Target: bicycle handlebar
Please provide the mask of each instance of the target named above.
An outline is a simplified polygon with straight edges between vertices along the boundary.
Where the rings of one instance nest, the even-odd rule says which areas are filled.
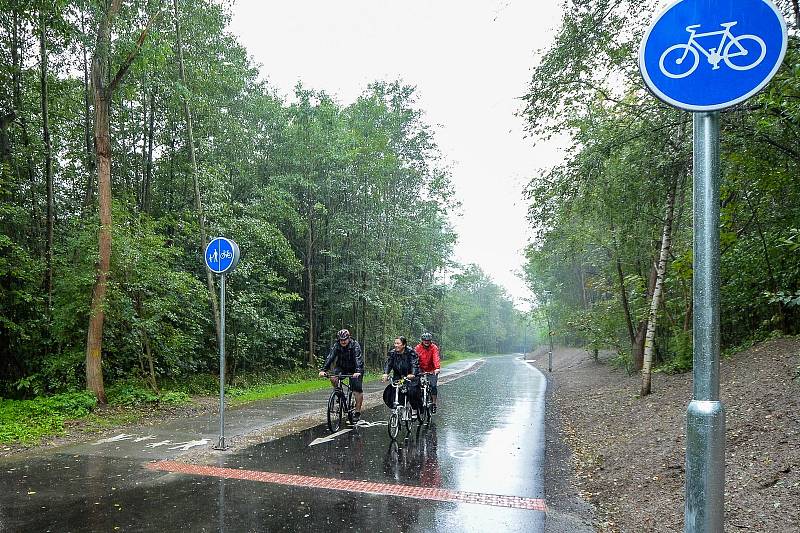
[[[391,376],[389,376],[389,381],[392,386],[397,387],[401,386],[403,383],[407,381],[407,379],[405,376],[401,378],[398,380],[395,379]]]
[[[340,374],[325,372],[325,376],[328,377],[347,378],[351,378],[355,375],[353,374]]]

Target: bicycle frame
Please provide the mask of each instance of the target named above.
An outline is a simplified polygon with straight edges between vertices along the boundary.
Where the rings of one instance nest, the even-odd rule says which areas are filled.
[[[732,54],[728,53],[728,57],[734,57],[742,55],[746,55],[747,51],[739,44],[738,38],[734,36],[730,30],[731,27],[737,24],[737,22],[722,23],[721,26],[725,29],[708,32],[697,33],[696,30],[700,25],[692,25],[685,28],[690,34],[684,54],[677,63],[681,64],[688,54],[690,45],[702,53],[714,66],[714,70],[719,68],[719,63],[723,57],[721,52],[724,48],[726,38],[737,45],[738,52]],[[709,52],[697,42],[697,38],[714,36],[717,35],[722,35],[719,45],[715,48],[711,48]]]
[[[398,380],[390,379],[390,385],[395,388],[395,393],[392,411],[388,425],[389,434],[391,439],[395,440],[399,432],[400,421],[405,423],[407,433],[410,432],[410,424],[412,419],[411,414],[412,409],[409,403],[408,393],[406,394],[403,403],[400,402],[400,391],[406,381],[405,377]]]

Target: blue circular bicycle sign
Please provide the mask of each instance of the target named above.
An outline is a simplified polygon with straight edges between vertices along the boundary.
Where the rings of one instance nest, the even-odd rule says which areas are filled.
[[[205,252],[205,263],[208,269],[217,274],[223,274],[234,269],[238,263],[240,255],[239,247],[234,241],[220,237],[212,240],[207,246]]]
[[[787,30],[782,15],[770,0],[679,0],[669,5],[654,21],[646,32],[639,51],[639,66],[646,85],[660,99],[676,107],[691,111],[710,111],[722,109],[743,101],[755,94],[766,85],[779,68],[787,49]]]

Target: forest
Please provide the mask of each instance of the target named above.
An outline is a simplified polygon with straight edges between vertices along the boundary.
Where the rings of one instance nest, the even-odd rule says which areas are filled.
[[[632,372],[644,370],[641,395],[650,393],[650,368],[677,373],[692,368],[692,114],[666,105],[647,92],[638,68],[638,46],[658,6],[655,1],[565,1],[562,23],[533,70],[522,114],[532,138],[565,138],[569,147],[562,163],[531,179],[526,191],[533,238],[527,249],[526,280],[540,302],[538,322],[549,319],[556,342],[583,345],[596,355],[599,350],[613,350],[616,363]],[[789,38],[785,61],[771,82],[758,95],[721,113],[721,284],[720,334],[722,347],[731,352],[769,337],[800,333],[800,41],[800,8],[797,0],[776,1],[786,21]]]
[[[395,336],[431,332],[444,351],[505,352],[524,350],[531,317],[517,309],[510,295],[477,266],[453,261],[454,234],[450,220],[459,210],[448,166],[411,84],[375,80],[354,102],[339,102],[324,90],[298,83],[292,95],[282,96],[269,82],[269,65],[256,65],[228,29],[231,5],[210,0],[58,0],[51,2],[0,0],[0,397],[21,398],[88,389],[103,403],[106,385],[136,378],[158,390],[159,382],[218,372],[219,280],[203,266],[203,249],[213,236],[235,239],[242,251],[241,263],[227,278],[225,336],[227,376],[299,368],[317,368],[337,330],[346,326],[363,346],[369,366],[378,366]],[[787,291],[794,288],[777,265],[779,251],[788,257],[788,248],[775,248],[775,288]],[[779,213],[763,211],[759,224],[774,245],[772,218]],[[793,316],[782,303],[787,328]],[[788,168],[773,180],[789,179]]]

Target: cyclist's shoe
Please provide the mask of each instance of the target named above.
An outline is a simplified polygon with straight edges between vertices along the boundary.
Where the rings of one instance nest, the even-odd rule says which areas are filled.
[[[431,413],[434,414],[437,412],[437,406],[435,403],[431,405],[430,408]]]
[[[361,413],[357,411],[356,411],[353,413],[352,420],[353,425],[359,424]]]

